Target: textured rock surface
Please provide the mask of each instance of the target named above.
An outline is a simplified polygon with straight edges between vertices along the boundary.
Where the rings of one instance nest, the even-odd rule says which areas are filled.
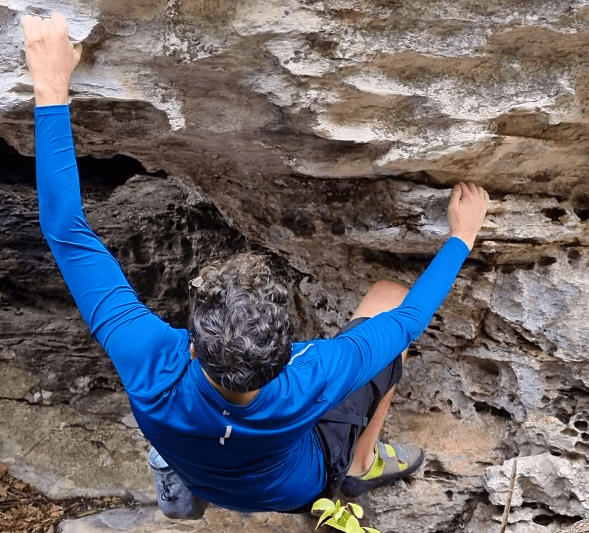
[[[578,465],[560,457],[554,457],[548,453],[535,456],[522,457],[517,460],[517,476],[512,498],[512,502],[515,507],[520,507],[524,501],[532,501],[542,503],[558,514],[572,516],[581,516],[586,514],[589,503],[587,499],[588,491],[584,465]],[[514,458],[500,466],[492,466],[487,469],[483,478],[483,482],[491,503],[497,505],[504,505],[509,486]]]
[[[450,295],[421,339],[411,349],[406,373],[384,435],[419,442],[428,449],[426,466],[413,480],[365,498],[369,521],[385,531],[499,531],[503,490],[482,482],[486,467],[510,474],[509,458],[532,462],[522,496],[513,510],[508,531],[552,533],[589,513],[581,501],[557,504],[552,495],[570,493],[586,472],[589,455],[589,376],[586,347],[589,342],[589,205],[588,104],[589,0],[453,0],[337,0],[326,2],[311,0],[148,0],[128,3],[111,0],[0,1],[0,137],[25,156],[33,155],[32,93],[22,51],[20,19],[24,13],[48,14],[58,9],[70,20],[70,35],[86,45],[82,62],[73,79],[72,117],[79,156],[94,155],[83,170],[88,218],[117,256],[142,298],[162,316],[180,326],[185,319],[186,281],[207,258],[254,246],[270,254],[278,276],[290,287],[299,336],[331,334],[347,321],[365,290],[380,277],[412,284],[446,236],[447,185],[470,178],[490,189],[493,202],[478,243]],[[0,191],[0,397],[5,406],[0,432],[0,459],[52,495],[130,493],[145,501],[153,497],[143,457],[146,444],[137,436],[115,371],[85,330],[39,232],[30,159],[20,159],[2,144]],[[58,460],[56,447],[71,450],[77,441],[86,462]],[[558,476],[543,475],[546,464],[558,469]],[[241,521],[224,526],[221,517],[217,528],[242,528]],[[283,528],[270,523],[255,528]]]
[[[217,533],[221,531],[250,531],[254,533],[261,533],[269,531],[280,533],[286,532],[299,533],[306,533],[313,530],[316,520],[308,515],[286,515],[274,513],[254,513],[250,514],[234,512],[212,507],[207,510],[204,518],[200,520],[170,520],[165,518],[157,506],[148,506],[139,510],[125,509],[120,509],[104,512],[94,516],[75,520],[67,520],[60,525],[58,533],[104,533],[125,531],[129,533],[179,533],[195,531],[203,533]]]

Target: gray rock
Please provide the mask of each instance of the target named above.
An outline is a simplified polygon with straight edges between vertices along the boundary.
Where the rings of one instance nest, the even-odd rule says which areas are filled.
[[[161,531],[161,528],[153,529],[155,521],[155,516],[159,509],[157,506],[152,506],[143,508],[117,509],[110,510],[79,519],[71,519],[63,521],[58,528],[58,533],[89,533],[115,531],[135,532],[144,531]]]
[[[521,457],[517,458],[517,476],[512,499],[512,507],[520,507],[527,503],[536,502],[542,504],[555,513],[566,516],[588,518],[589,514],[589,502],[587,498],[588,490],[585,464],[577,464],[561,457],[555,457],[546,453],[537,456]],[[514,460],[510,460],[501,465],[491,466],[485,470],[483,482],[485,489],[488,493],[490,502],[495,505],[504,505],[509,485]]]
[[[116,509],[83,518],[66,520],[59,525],[58,533],[100,533],[119,532],[123,531],[127,533],[160,533],[167,532],[178,533],[196,531],[203,533],[217,533],[221,531],[237,531],[244,530],[260,533],[270,530],[280,533],[303,533],[311,531],[317,520],[307,515],[293,515],[269,513],[241,513],[210,507],[203,518],[199,520],[173,520],[165,518],[157,507],[143,507],[145,508]]]
[[[84,42],[85,53],[72,81],[72,119],[78,156],[95,156],[84,185],[88,218],[122,265],[143,300],[165,319],[181,327],[187,318],[187,281],[208,259],[251,248],[267,252],[277,275],[289,288],[296,333],[300,338],[334,334],[348,319],[371,284],[386,277],[411,286],[449,234],[445,216],[450,184],[471,179],[489,190],[493,199],[481,234],[454,287],[427,330],[413,346],[384,434],[387,439],[413,440],[426,448],[428,461],[414,480],[367,496],[368,521],[387,531],[491,531],[499,524],[496,510],[487,504],[482,475],[487,467],[509,470],[507,460],[517,455],[530,470],[509,530],[521,533],[536,530],[551,533],[586,511],[583,496],[568,503],[557,493],[576,495],[589,454],[589,378],[586,349],[589,339],[589,188],[586,182],[589,86],[586,65],[589,4],[586,0],[472,1],[314,2],[299,0],[124,2],[8,1],[0,9],[0,137],[21,154],[33,156],[32,89],[22,50],[21,18],[26,12],[45,16],[58,9],[67,16],[71,38]],[[4,413],[0,431],[0,455],[15,473],[52,495],[133,495],[143,501],[153,501],[142,441],[133,423],[118,376],[81,321],[40,233],[30,160],[18,159],[2,144],[0,189],[0,396]],[[112,159],[122,153],[135,161]]]

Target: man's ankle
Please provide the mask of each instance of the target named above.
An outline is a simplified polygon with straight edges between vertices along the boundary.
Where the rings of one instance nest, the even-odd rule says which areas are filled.
[[[365,476],[371,469],[374,464],[376,457],[373,450],[370,455],[365,458],[361,463],[357,462],[355,457],[349,470],[347,475],[353,477],[357,478],[361,478]]]

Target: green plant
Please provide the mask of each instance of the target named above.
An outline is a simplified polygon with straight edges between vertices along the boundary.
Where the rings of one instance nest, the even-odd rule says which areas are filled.
[[[323,511],[319,519],[316,529],[323,525],[327,525],[344,532],[349,533],[381,533],[373,528],[360,526],[359,521],[363,516],[363,510],[361,506],[352,502],[342,505],[339,499],[334,504],[330,499],[323,498],[318,500],[313,504],[312,511]]]

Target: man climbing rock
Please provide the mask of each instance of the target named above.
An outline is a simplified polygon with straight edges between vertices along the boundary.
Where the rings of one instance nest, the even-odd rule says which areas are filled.
[[[69,81],[82,52],[69,41],[64,16],[55,13],[50,19],[28,16],[23,19],[26,52],[35,92],[35,129],[40,223],[49,246],[86,323],[115,365],[126,390],[138,424],[153,447],[149,455],[160,506],[168,517],[200,518],[209,502],[240,511],[305,512],[319,496],[332,496],[339,488],[351,496],[411,474],[423,463],[423,452],[413,444],[380,443],[377,439],[401,373],[407,346],[421,334],[449,291],[477,236],[486,212],[489,196],[482,188],[461,183],[452,189],[448,213],[451,236],[411,290],[389,281],[378,282],[369,290],[346,327],[333,339],[315,339],[304,342],[292,342],[284,288],[275,283],[264,260],[249,253],[205,267],[191,284],[190,320],[187,329],[175,329],[158,318],[139,301],[114,258],[88,226],[83,213],[68,104]]]

